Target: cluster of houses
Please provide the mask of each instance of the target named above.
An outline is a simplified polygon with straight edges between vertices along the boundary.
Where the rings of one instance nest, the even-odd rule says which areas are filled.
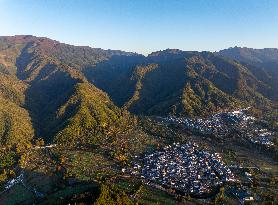
[[[248,115],[246,111],[250,108],[245,108],[247,109],[242,109],[231,112],[224,112],[218,113],[207,118],[179,118],[171,116],[166,118],[164,118],[164,122],[169,123],[178,124],[182,125],[187,129],[200,134],[213,134],[222,137],[236,130],[240,132],[237,133],[242,133],[242,137],[246,137],[246,139],[252,143],[262,145],[267,147],[271,147],[275,144],[271,141],[274,137],[278,137],[278,134],[271,132],[266,129],[260,129],[258,125],[255,123],[256,119],[252,116]]]
[[[246,108],[246,109],[237,110],[232,112],[221,112],[214,115],[212,115],[206,118],[179,118],[171,116],[164,118],[164,122],[172,124],[179,124],[184,126],[185,128],[198,133],[201,134],[214,134],[220,136],[224,136],[228,134],[231,130],[231,129],[235,128],[239,125],[245,127],[247,122],[254,121],[255,119],[254,117],[246,115],[246,111],[250,108]]]
[[[139,176],[148,181],[154,182],[161,185],[161,186],[168,187],[183,193],[189,193],[197,195],[201,195],[210,193],[227,181],[235,181],[234,175],[228,167],[224,165],[218,153],[211,154],[200,149],[197,144],[193,143],[183,144],[175,143],[172,145],[168,145],[163,150],[157,151],[151,154],[147,155],[138,162],[136,162],[131,170],[131,174]]]
[[[247,133],[247,137],[248,136],[250,141],[255,144],[260,144],[265,146],[268,147],[274,146],[274,142],[273,144],[272,140],[274,137],[278,137],[276,134],[276,133],[270,131],[266,129],[255,129],[251,132]]]
[[[205,119],[199,118],[194,119],[188,118],[179,118],[171,116],[168,117],[164,120],[168,123],[180,124],[182,125],[189,130],[198,132],[202,134],[206,134],[221,133],[225,132],[225,129],[221,122],[217,117],[213,116],[209,118]]]
[[[144,180],[151,183],[155,183],[165,188],[171,188],[179,192],[192,194],[198,196],[208,195],[227,182],[237,182],[234,176],[235,170],[243,168],[237,166],[233,170],[233,166],[228,167],[224,165],[218,153],[211,154],[201,149],[197,144],[193,143],[183,144],[176,143],[169,145],[163,149],[147,155],[132,165],[134,166],[129,170],[131,174],[139,176]],[[247,113],[248,108],[229,112],[223,112],[204,118],[179,118],[171,116],[166,118],[162,118],[162,123],[180,125],[196,134],[207,135],[215,135],[223,137],[236,133],[242,137],[242,139],[251,143],[266,147],[274,146],[273,139],[278,136],[277,131],[276,133],[264,128],[264,125],[258,120]],[[244,187],[232,184],[232,193],[237,197],[242,205],[246,202],[255,200],[249,191]],[[253,178],[251,174],[245,170],[244,175],[248,182],[253,182]]]
[[[207,118],[179,118],[171,116],[164,118],[165,122],[170,123],[180,124],[184,126],[186,128],[193,131],[203,134],[214,134],[221,135],[223,136],[227,134],[231,128],[231,125],[236,125],[241,124],[242,126],[246,126],[246,122],[253,121],[256,119],[253,117],[249,116],[245,114],[248,108],[246,109],[242,109],[237,111],[229,112],[221,112],[214,115],[212,115]]]

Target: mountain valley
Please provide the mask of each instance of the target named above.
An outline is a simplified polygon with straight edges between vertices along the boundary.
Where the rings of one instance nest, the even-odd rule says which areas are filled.
[[[0,37],[0,193],[0,204],[156,204],[247,204],[277,203],[278,163],[278,49],[256,49],[235,47],[215,52],[182,51],[177,49],[168,49],[151,53],[147,56],[130,52],[70,45],[46,38],[25,35]],[[219,182],[214,190],[204,195],[198,194],[200,189],[198,180],[205,181],[215,176]],[[143,171],[132,174],[132,169],[146,159],[154,167],[144,167]],[[183,163],[197,164],[198,170],[189,168],[183,176],[178,170]],[[188,190],[180,191],[175,183],[186,179],[189,183],[177,186]],[[157,176],[163,173],[170,177],[165,182]],[[167,156],[168,149],[171,156],[175,156],[175,150],[179,153],[180,159]],[[230,180],[224,179],[227,171]],[[187,155],[181,153],[185,146]]]

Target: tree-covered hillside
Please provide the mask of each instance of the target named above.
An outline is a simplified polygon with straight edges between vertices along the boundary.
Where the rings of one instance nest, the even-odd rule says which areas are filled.
[[[3,141],[15,141],[18,137],[27,140],[33,139],[34,134],[30,132],[35,132],[35,138],[42,138],[49,143],[54,141],[60,144],[73,146],[79,144],[94,144],[101,141],[101,139],[116,135],[121,133],[134,124],[134,120],[129,121],[132,117],[125,110],[114,105],[107,94],[88,81],[83,72],[88,67],[104,64],[110,59],[116,62],[135,64],[134,62],[142,59],[141,55],[119,51],[97,49],[86,47],[77,47],[60,43],[46,38],[39,38],[31,36],[17,36],[13,37],[0,37],[0,44],[1,82],[0,97],[8,103],[3,103],[1,111],[1,122]],[[21,118],[23,123],[18,123]]]
[[[271,105],[271,99],[276,98],[274,80],[269,80],[271,74],[265,73],[268,78],[257,74],[249,65],[247,60],[242,64],[231,59],[208,52],[186,52],[179,50],[171,49],[155,52],[146,57],[133,53],[67,45],[47,38],[39,38],[32,36],[17,36],[13,37],[0,37],[1,97],[18,107],[26,113],[24,119],[29,119],[29,124],[35,131],[36,137],[42,137],[50,143],[54,138],[58,140],[67,133],[71,135],[70,140],[92,141],[90,135],[98,135],[96,130],[106,130],[122,117],[123,109],[135,114],[165,116],[169,115],[186,116],[207,115],[218,110],[250,105],[256,106]],[[270,61],[264,59],[275,59],[275,50],[267,50],[266,54],[256,56],[264,65]],[[11,126],[3,116],[3,127]],[[251,52],[248,56],[255,55]],[[244,59],[233,57],[237,60]],[[277,72],[272,70],[266,72]]]
[[[242,48],[238,47],[233,47],[235,48],[231,48],[219,51],[218,54],[219,55],[225,56],[235,60],[242,64],[259,80],[265,83],[269,88],[265,93],[265,95],[274,100],[278,101],[278,91],[277,93],[278,85],[278,49],[267,48],[263,49]]]
[[[127,107],[129,111],[137,114],[158,115],[177,115],[181,116],[192,115],[206,115],[217,110],[225,108],[229,108],[246,104],[259,105],[271,104],[269,100],[267,93],[271,92],[268,84],[260,80],[245,66],[230,59],[224,58],[208,52],[187,52],[171,49],[157,52],[151,54],[134,65],[134,63],[126,64],[122,62],[107,61],[106,66],[98,65],[88,68],[84,72],[89,81],[94,83],[100,88],[107,92],[115,103],[119,106]]]

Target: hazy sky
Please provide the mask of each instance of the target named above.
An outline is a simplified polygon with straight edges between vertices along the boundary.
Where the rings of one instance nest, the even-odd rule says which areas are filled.
[[[257,48],[270,47],[278,47],[278,0],[0,0],[0,35],[28,34],[48,37],[63,42],[76,45],[86,45],[108,49],[118,49],[146,54],[158,50],[169,48],[178,48],[184,50],[208,50],[212,51],[235,46],[244,46]]]

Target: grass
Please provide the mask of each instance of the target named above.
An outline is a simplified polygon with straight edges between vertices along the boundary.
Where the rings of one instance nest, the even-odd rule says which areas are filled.
[[[172,205],[181,204],[181,203],[175,200],[172,196],[165,192],[157,189],[155,189],[149,186],[144,185],[140,191],[137,195],[136,200],[137,200],[139,204],[150,205],[158,205],[156,204],[164,205],[162,204],[168,205]]]
[[[140,187],[142,183],[141,182],[140,180],[132,178],[126,178],[128,179],[122,178],[118,179],[115,180],[117,181],[113,182],[118,185],[120,189],[121,189],[127,193],[127,194],[131,195],[136,193]]]
[[[68,172],[68,174],[73,176],[78,180],[84,181],[88,181],[93,179],[100,178],[113,175],[114,174],[116,169],[115,164],[111,159],[107,159],[105,155],[104,154],[93,151],[70,151],[66,150],[68,151],[63,151],[58,154],[66,158],[65,163],[65,165],[64,165]]]
[[[88,191],[94,193],[98,196],[99,192],[99,188],[97,184],[90,183],[92,184],[79,184],[75,186],[65,187],[65,188],[55,192],[55,193],[48,195],[46,199],[40,202],[39,201],[39,205],[46,205],[50,204],[54,205],[63,204],[70,200],[71,199],[73,195],[78,195],[83,193],[84,192]]]

